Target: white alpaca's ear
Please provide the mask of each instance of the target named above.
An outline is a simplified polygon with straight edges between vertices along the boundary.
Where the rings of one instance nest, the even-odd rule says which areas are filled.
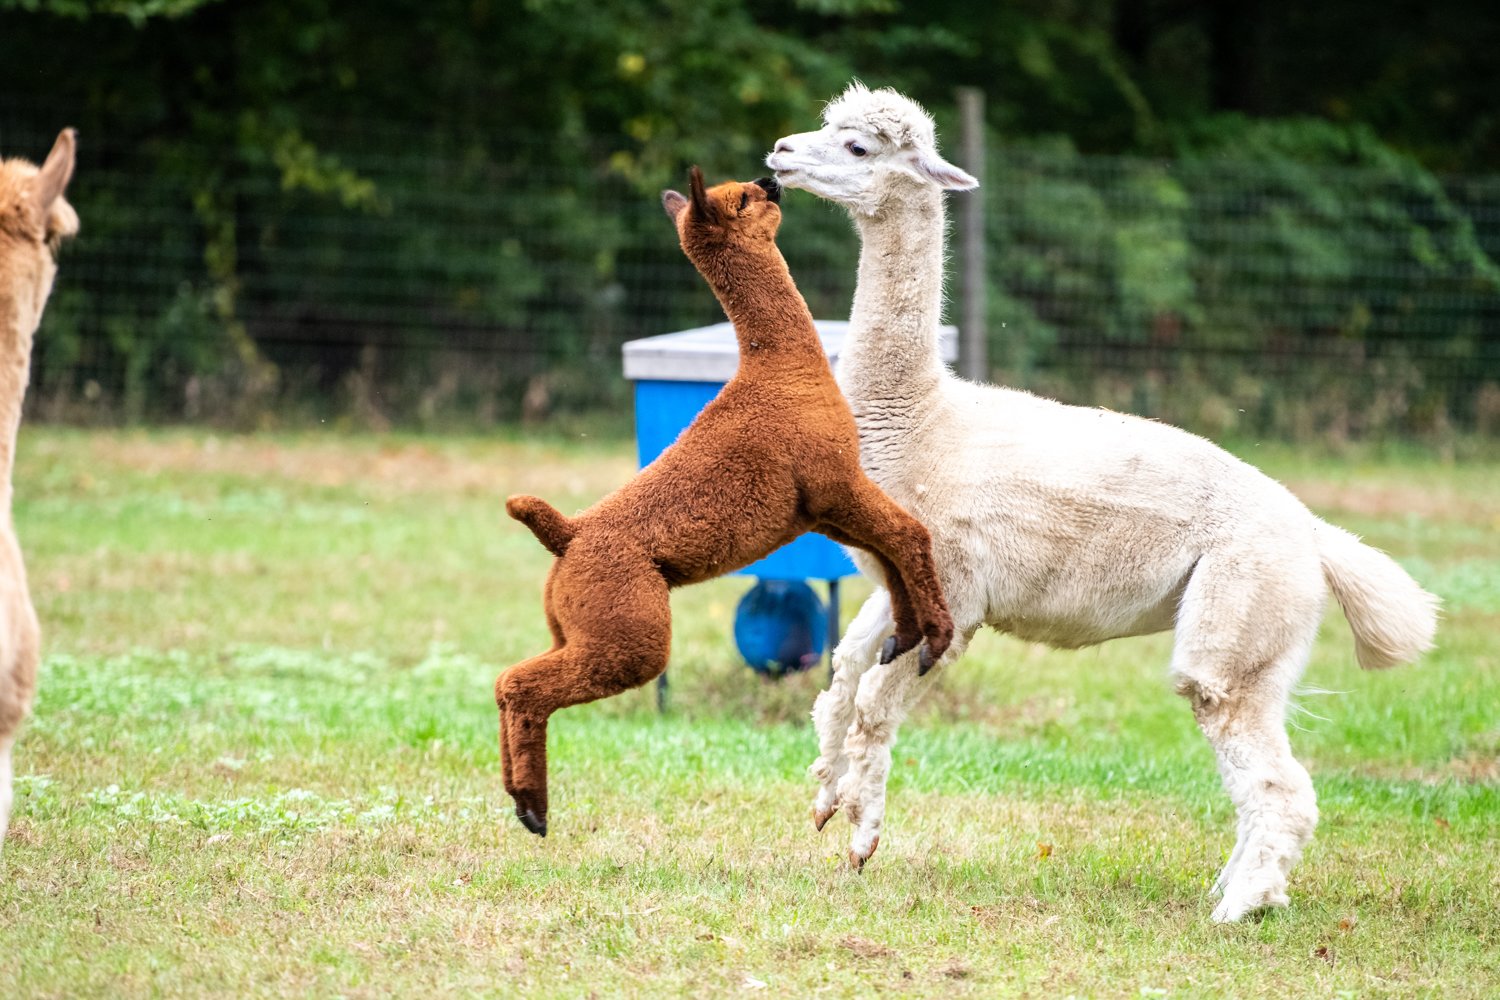
[[[75,163],[76,131],[68,127],[59,134],[52,149],[37,176],[30,196],[31,210],[39,224],[45,222],[54,204],[66,188],[71,178]]]
[[[669,218],[675,222],[677,218],[688,203],[688,199],[677,191],[669,189],[662,191],[661,198],[663,208]]]
[[[934,152],[922,150],[911,150],[907,155],[909,166],[917,176],[935,183],[941,188],[947,190],[971,190],[979,187],[979,181],[967,172],[945,160]]]

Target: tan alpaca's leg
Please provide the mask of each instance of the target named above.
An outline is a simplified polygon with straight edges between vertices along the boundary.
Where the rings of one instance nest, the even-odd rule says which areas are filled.
[[[0,737],[0,847],[3,847],[4,838],[7,831],[13,800],[12,752],[15,741],[15,735]]]
[[[652,566],[627,575],[619,565],[592,566],[577,563],[561,567],[549,583],[548,606],[559,611],[555,631],[565,644],[511,667],[496,680],[496,698],[500,713],[501,756],[506,790],[516,802],[518,818],[529,831],[546,836],[548,807],[546,738],[550,715],[564,708],[608,697],[656,678],[666,668],[670,647],[670,607],[666,583]]]
[[[875,486],[873,482],[865,479],[855,484],[848,495],[819,514],[819,530],[828,533],[823,524],[846,536],[852,543],[878,556],[886,570],[898,635],[895,644],[882,650],[882,662],[888,662],[916,645],[915,639],[898,634],[904,612],[902,605],[908,599],[926,646],[920,659],[919,672],[925,674],[933,662],[942,657],[955,633],[932,555],[930,534],[927,529]]]
[[[975,629],[959,632],[932,671],[922,676],[903,659],[874,667],[858,684],[853,721],[849,727],[844,750],[848,765],[837,787],[837,800],[855,827],[849,851],[850,866],[860,870],[878,846],[885,808],[885,790],[891,762],[891,750],[900,724],[935,681],[941,669],[961,656]]]
[[[849,725],[854,715],[856,695],[861,677],[874,666],[881,646],[893,626],[890,595],[884,588],[875,591],[867,600],[846,630],[833,655],[834,673],[829,688],[818,696],[812,714],[819,742],[819,756],[809,771],[819,784],[812,810],[815,827],[820,831],[837,809],[837,784],[847,768],[844,746]]]

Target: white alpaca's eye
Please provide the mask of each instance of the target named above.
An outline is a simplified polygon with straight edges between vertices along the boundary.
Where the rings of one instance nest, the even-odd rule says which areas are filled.
[[[846,145],[848,149],[855,157],[862,157],[866,155],[867,151],[865,148],[856,142],[851,142]]]

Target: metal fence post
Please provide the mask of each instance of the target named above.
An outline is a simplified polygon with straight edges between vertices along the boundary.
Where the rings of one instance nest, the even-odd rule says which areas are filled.
[[[963,167],[980,181],[981,186],[964,194],[959,215],[961,270],[960,362],[962,376],[975,381],[988,381],[990,377],[987,344],[986,313],[986,275],[984,207],[985,140],[983,91],[975,87],[958,87],[955,92],[959,112]]]

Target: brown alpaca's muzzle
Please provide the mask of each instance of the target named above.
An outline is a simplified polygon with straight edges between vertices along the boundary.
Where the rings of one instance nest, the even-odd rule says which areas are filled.
[[[774,204],[779,204],[782,188],[779,182],[773,177],[768,177],[757,179],[754,183],[765,191],[768,201]]]

